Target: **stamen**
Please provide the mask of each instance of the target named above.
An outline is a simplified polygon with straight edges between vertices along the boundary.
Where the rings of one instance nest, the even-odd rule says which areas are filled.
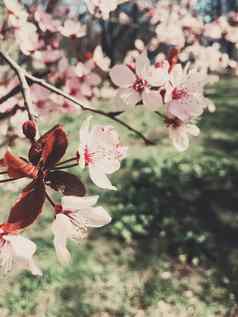
[[[55,209],[56,205],[48,194],[49,193],[45,192],[46,196],[47,199],[53,208]]]
[[[61,162],[57,163],[56,166],[60,166],[67,163],[74,161],[78,161],[79,159],[79,157],[77,156],[72,158],[71,158]]]
[[[68,165],[52,168],[54,169],[50,169],[54,171],[55,170],[60,170],[74,167],[80,165],[77,163],[69,165]]]
[[[140,78],[137,78],[133,85],[134,90],[140,93],[144,91],[144,90],[147,85],[147,81]]]
[[[182,89],[174,88],[172,92],[172,97],[174,100],[178,100],[183,98],[187,96],[187,91],[184,89]]]

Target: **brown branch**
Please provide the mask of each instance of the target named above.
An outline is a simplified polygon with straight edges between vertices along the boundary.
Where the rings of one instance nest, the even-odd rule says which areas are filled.
[[[48,83],[42,79],[36,77],[26,72],[15,62],[7,55],[0,50],[0,55],[9,65],[15,72],[19,79],[21,86],[21,90],[23,95],[25,107],[28,113],[29,120],[34,120],[30,110],[32,105],[30,93],[29,85],[35,83],[41,86],[58,95],[62,96],[66,99],[72,102],[81,108],[81,110],[86,111],[92,112],[108,118],[118,123],[126,128],[135,134],[144,141],[146,145],[153,145],[154,143],[145,136],[139,131],[132,127],[128,124],[122,120],[116,117],[123,112],[112,112],[108,113],[100,110],[95,109],[82,105],[77,99],[65,92],[59,89]],[[7,94],[10,97],[19,90],[17,85],[14,89]],[[6,95],[0,99],[0,104],[6,100]]]
[[[107,117],[123,126],[128,129],[128,130],[132,132],[142,139],[146,145],[154,145],[154,142],[145,137],[141,132],[135,129],[122,120],[118,118],[114,115],[110,115],[110,113],[107,113],[100,110],[89,108],[85,107],[87,108],[85,110],[101,115]]]
[[[21,93],[21,85],[18,85],[16,86],[5,95],[0,98],[0,104],[4,103],[6,101],[12,97],[13,97],[19,93],[20,91]]]
[[[10,57],[2,51],[0,49],[0,55],[3,59],[13,70],[16,74],[20,82],[21,86],[21,91],[23,96],[24,102],[25,107],[28,114],[28,118],[33,121],[33,117],[31,113],[32,103],[30,92],[30,89],[26,78],[26,74],[24,70]]]
[[[120,119],[119,120],[116,116],[120,114],[122,112],[113,112],[109,113],[99,110],[88,107],[81,104],[77,99],[65,92],[57,88],[43,80],[27,73],[25,73],[26,78],[31,82],[29,83],[35,83],[40,85],[45,88],[46,88],[52,92],[64,97],[66,99],[72,102],[81,108],[81,110],[86,111],[92,112],[111,119],[112,120],[118,123],[126,128],[130,131],[137,135],[139,137],[144,141],[146,145],[153,145],[154,143],[150,140],[145,137],[142,133],[129,125]]]

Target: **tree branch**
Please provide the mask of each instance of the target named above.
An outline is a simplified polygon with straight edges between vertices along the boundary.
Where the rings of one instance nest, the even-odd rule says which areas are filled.
[[[21,89],[24,101],[24,103],[26,110],[28,114],[28,118],[33,121],[33,117],[31,113],[32,103],[30,92],[30,89],[28,83],[26,79],[26,74],[24,70],[13,60],[6,54],[0,50],[0,55],[3,59],[13,70],[16,74],[19,80],[21,85]]]
[[[142,133],[129,125],[120,119],[119,119],[115,117],[123,112],[113,112],[109,113],[99,110],[88,107],[81,104],[77,99],[63,91],[57,88],[52,85],[41,79],[27,73],[25,74],[26,78],[31,82],[29,83],[35,83],[40,85],[45,88],[46,88],[52,92],[64,97],[66,99],[72,102],[81,108],[81,110],[86,111],[92,112],[111,119],[112,120],[118,123],[126,128],[130,131],[137,135],[139,137],[144,141],[146,145],[153,145],[154,143],[150,140],[145,137]]]
[[[0,104],[7,100],[7,96],[12,97],[19,91],[20,87],[24,98],[25,107],[28,113],[29,120],[33,120],[33,117],[30,111],[32,104],[29,85],[34,83],[39,85],[58,95],[62,96],[66,99],[72,102],[81,108],[81,110],[86,111],[92,112],[108,118],[118,123],[123,126],[143,140],[146,145],[151,145],[155,144],[139,131],[132,127],[128,124],[122,120],[116,117],[123,112],[109,112],[109,113],[82,105],[77,99],[65,92],[59,89],[48,83],[42,79],[36,77],[26,72],[14,61],[11,58],[1,51],[0,50],[0,55],[6,62],[15,72],[19,79],[21,86],[17,86],[11,90],[8,94],[0,99]]]
[[[13,97],[19,93],[20,91],[21,93],[21,85],[18,85],[16,86],[10,91],[5,95],[0,98],[0,104],[4,103],[6,101],[12,97]]]

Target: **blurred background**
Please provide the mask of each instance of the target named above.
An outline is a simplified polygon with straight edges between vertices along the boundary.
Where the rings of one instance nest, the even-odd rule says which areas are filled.
[[[42,278],[33,277],[27,272],[1,278],[0,299],[0,317],[175,317],[238,317],[238,311],[238,156],[238,65],[238,0],[156,1],[130,1],[119,6],[109,20],[97,19],[89,14],[85,2],[80,0],[50,1],[24,1],[26,8],[40,4],[50,13],[63,5],[69,8],[71,17],[76,17],[88,26],[87,37],[78,40],[64,39],[62,46],[68,59],[73,63],[94,50],[97,45],[101,45],[104,55],[110,58],[111,66],[126,59],[129,51],[139,51],[145,47],[149,48],[149,57],[155,61],[174,47],[178,50],[180,62],[203,63],[207,69],[210,79],[206,89],[206,95],[213,100],[216,106],[216,113],[207,113],[199,123],[202,132],[185,153],[179,154],[171,145],[158,117],[142,111],[128,112],[120,116],[157,142],[156,146],[144,146],[140,140],[119,125],[114,125],[120,132],[123,143],[129,144],[129,154],[120,171],[113,176],[113,183],[118,184],[118,192],[98,191],[92,184],[88,192],[101,194],[100,201],[112,215],[112,224],[89,234],[89,239],[70,246],[74,261],[67,267],[61,267],[55,256],[50,228],[53,216],[49,209],[28,231],[29,236],[38,244],[38,260],[45,274]],[[70,152],[78,148],[78,131],[86,114],[74,115],[66,113],[51,114],[41,124],[44,131],[57,122],[63,122],[70,139]],[[1,188],[1,212],[8,210],[17,197],[17,193]],[[108,90],[99,96],[95,92],[98,105],[103,109],[107,109],[111,95]],[[45,71],[33,64],[29,70],[41,76]],[[112,123],[97,116],[95,122]],[[72,171],[87,179],[77,168]],[[14,42],[0,43],[8,48]],[[18,56],[21,62],[30,57]],[[47,70],[56,66],[51,61]]]

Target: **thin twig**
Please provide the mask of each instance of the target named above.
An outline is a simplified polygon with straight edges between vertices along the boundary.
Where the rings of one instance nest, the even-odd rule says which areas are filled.
[[[120,119],[116,118],[116,116],[120,114],[118,112],[114,113],[109,113],[99,110],[88,107],[83,105],[75,98],[71,96],[65,92],[55,87],[41,79],[38,78],[27,73],[25,75],[27,79],[34,83],[38,84],[47,89],[59,95],[72,102],[81,108],[81,110],[86,111],[92,112],[103,116],[109,118],[123,126],[138,136],[144,141],[146,145],[153,145],[154,143],[150,140],[145,137],[142,133],[129,125]]]
[[[27,111],[29,120],[33,120],[33,117],[31,113],[32,103],[30,92],[30,89],[28,83],[26,79],[26,74],[24,70],[11,58],[6,54],[0,50],[0,55],[9,66],[13,69],[17,76],[19,80],[21,85],[21,89],[24,101],[24,103],[26,110]]]
[[[158,111],[155,111],[156,114],[163,119],[167,118],[164,116],[166,115],[164,115]]]
[[[147,138],[139,131],[135,129],[120,119],[107,113],[100,110],[88,108],[87,109],[87,106],[85,110],[101,115],[107,117],[123,126],[127,128],[127,129],[135,134],[140,137],[144,141],[146,145],[154,145],[154,142],[153,142]]]
[[[21,90],[21,85],[18,85],[16,86],[10,91],[5,95],[0,98],[0,104],[4,103],[6,101],[12,97],[13,97],[18,94]]]

